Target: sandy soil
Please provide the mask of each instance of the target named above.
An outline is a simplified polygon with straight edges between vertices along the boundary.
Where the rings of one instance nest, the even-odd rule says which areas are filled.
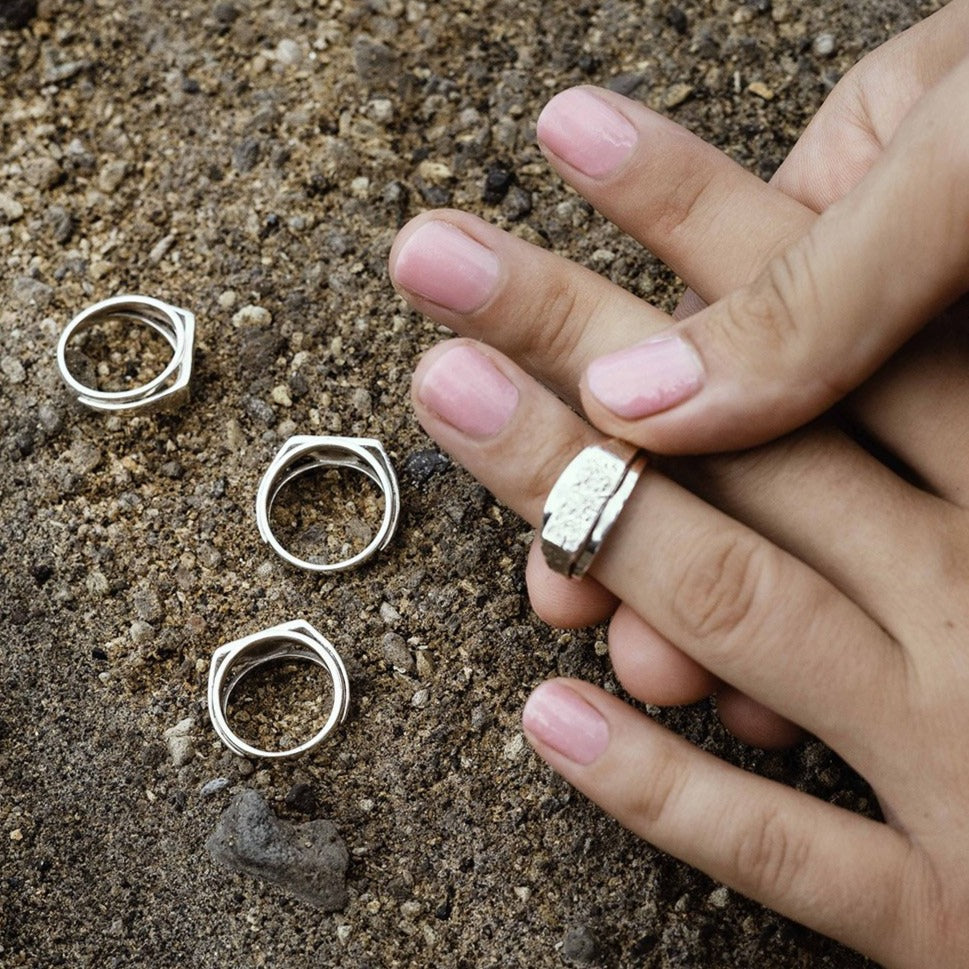
[[[530,530],[432,447],[409,415],[408,380],[418,355],[441,335],[392,294],[384,265],[395,230],[415,212],[445,203],[464,207],[584,263],[669,308],[679,287],[653,259],[606,224],[549,173],[534,143],[534,119],[551,92],[580,81],[608,84],[665,110],[760,174],[770,175],[841,71],[936,4],[882,0],[861,4],[710,0],[578,2],[551,0],[125,2],[44,0],[27,28],[0,31],[0,549],[0,677],[0,966],[9,967],[533,967],[859,968],[864,960],[766,911],[637,841],[550,774],[523,743],[518,713],[532,685],[561,672],[614,686],[600,631],[552,632],[530,613],[522,573]],[[262,469],[291,433],[366,434],[383,440],[400,472],[404,517],[394,545],[362,570],[323,580],[285,567],[258,541],[251,504]],[[342,650],[354,694],[348,722],[326,747],[295,763],[246,762],[226,753],[211,732],[204,707],[207,661],[217,644],[297,616],[311,621]],[[200,322],[191,403],[172,415],[114,419],[79,410],[58,378],[53,352],[60,330],[84,305],[121,292],[144,292],[192,309]],[[255,789],[284,821],[332,820],[350,852],[345,909],[323,914],[276,886],[217,867],[204,846],[234,794]],[[745,750],[727,739],[707,704],[662,717],[703,747],[841,804],[873,811],[870,792],[834,757],[816,743],[779,756]],[[164,732],[184,721],[179,745]]]

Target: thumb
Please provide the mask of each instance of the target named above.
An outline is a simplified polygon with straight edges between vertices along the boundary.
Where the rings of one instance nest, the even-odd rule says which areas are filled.
[[[965,59],[919,102],[902,124],[884,156],[844,199],[827,209],[798,241],[775,256],[753,282],[647,341],[591,362],[580,388],[587,415],[600,429],[664,454],[734,449],[761,443],[812,419],[864,380],[918,329],[969,289],[969,134],[959,120],[969,116],[969,58]]]

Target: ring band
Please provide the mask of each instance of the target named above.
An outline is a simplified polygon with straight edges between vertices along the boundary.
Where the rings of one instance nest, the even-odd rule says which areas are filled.
[[[400,493],[398,481],[387,453],[379,442],[372,439],[323,436],[298,436],[288,439],[278,452],[261,480],[256,497],[256,511],[257,525],[262,539],[272,547],[278,555],[293,566],[316,572],[338,572],[357,566],[388,545],[394,534],[400,514]],[[366,547],[349,558],[335,562],[303,559],[294,555],[282,545],[273,533],[270,522],[273,504],[283,488],[300,475],[316,470],[329,468],[354,470],[363,473],[377,485],[383,495],[384,509],[379,529]]]
[[[195,336],[195,315],[189,311],[146,296],[124,295],[107,299],[89,307],[73,318],[62,333],[57,348],[57,363],[62,378],[75,394],[80,403],[94,410],[119,414],[147,413],[176,408],[188,398]],[[70,371],[66,360],[68,344],[77,336],[99,324],[112,319],[127,320],[150,327],[167,341],[172,351],[172,358],[160,373],[144,384],[124,391],[103,391],[84,385]]]
[[[331,643],[307,622],[298,620],[270,628],[219,647],[212,656],[208,682],[208,707],[213,729],[227,747],[238,756],[281,759],[305,753],[319,745],[345,718],[349,702],[349,684],[346,670],[341,658]],[[228,724],[227,709],[232,692],[243,678],[260,666],[292,659],[309,661],[325,668],[332,679],[333,697],[330,713],[323,727],[310,739],[290,749],[275,751],[262,750],[241,739]]]
[[[544,507],[541,543],[546,561],[553,570],[572,578],[581,578],[588,569],[646,467],[648,460],[646,452],[618,439],[611,439],[602,443],[584,448],[569,464],[561,474],[550,491]]]

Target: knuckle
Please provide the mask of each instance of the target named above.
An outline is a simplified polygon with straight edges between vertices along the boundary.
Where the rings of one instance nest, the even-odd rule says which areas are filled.
[[[706,216],[711,190],[718,187],[715,176],[706,165],[698,168],[686,167],[675,182],[670,185],[670,190],[662,194],[654,212],[648,216],[658,238],[668,238],[680,235],[689,240],[693,235],[695,218],[699,215]]]
[[[644,831],[648,839],[650,830],[666,826],[667,819],[676,818],[683,801],[684,792],[688,779],[688,773],[681,758],[676,757],[674,750],[666,749],[662,754],[651,758],[648,773],[626,793],[628,800],[623,814],[630,819],[638,830]]]
[[[759,356],[789,361],[801,348],[801,340],[817,330],[810,322],[819,318],[820,309],[820,292],[812,241],[810,233],[774,255],[754,283],[729,296],[724,304],[723,336],[743,355],[748,355],[755,347]]]
[[[589,443],[588,432],[584,424],[569,432],[560,432],[547,439],[542,435],[536,435],[534,440],[529,440],[527,444],[530,450],[527,462],[522,462],[529,469],[524,473],[521,483],[521,488],[526,502],[539,508],[543,507],[549,492],[568,463]]]
[[[522,327],[522,340],[520,351],[526,360],[561,370],[570,370],[589,317],[590,309],[585,306],[576,281],[563,276],[547,282],[534,294],[529,315],[538,325]]]
[[[746,534],[731,531],[705,536],[692,545],[696,550],[676,581],[671,599],[671,605],[676,623],[695,641],[702,643],[724,655],[728,653],[740,638],[749,639],[760,622],[766,596],[765,592],[770,580],[772,547]]]
[[[751,818],[750,822],[741,833],[736,844],[732,861],[735,871],[744,884],[746,892],[758,899],[775,903],[791,894],[801,872],[808,871],[811,848],[810,835],[792,827],[779,811],[770,809]]]

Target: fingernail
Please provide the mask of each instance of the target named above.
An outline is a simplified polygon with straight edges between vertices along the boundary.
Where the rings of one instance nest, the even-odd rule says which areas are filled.
[[[601,99],[580,87],[557,94],[545,107],[538,118],[536,130],[540,142],[552,152],[572,166],[591,178],[603,178],[618,169],[629,157],[638,139],[637,131],[629,121]]]
[[[570,760],[581,765],[591,765],[605,750],[609,741],[609,727],[602,715],[573,690],[561,683],[551,681],[541,685],[531,694],[523,710],[522,721],[526,731]]]
[[[463,433],[475,439],[483,439],[494,436],[507,424],[517,407],[519,396],[518,389],[488,358],[473,347],[466,344],[461,344],[441,354],[424,374],[418,389],[418,396],[422,403],[445,421]]]
[[[587,369],[587,386],[592,395],[604,406],[617,416],[626,419],[639,419],[670,408],[697,394],[703,384],[704,374],[702,363],[695,349],[685,340],[677,336],[665,336],[606,356],[592,362]]]
[[[408,238],[399,252],[394,267],[394,274],[397,284],[411,292],[457,313],[468,313],[482,306],[494,291],[499,275],[499,260],[494,253],[459,229],[445,222],[435,220],[424,223]]]

